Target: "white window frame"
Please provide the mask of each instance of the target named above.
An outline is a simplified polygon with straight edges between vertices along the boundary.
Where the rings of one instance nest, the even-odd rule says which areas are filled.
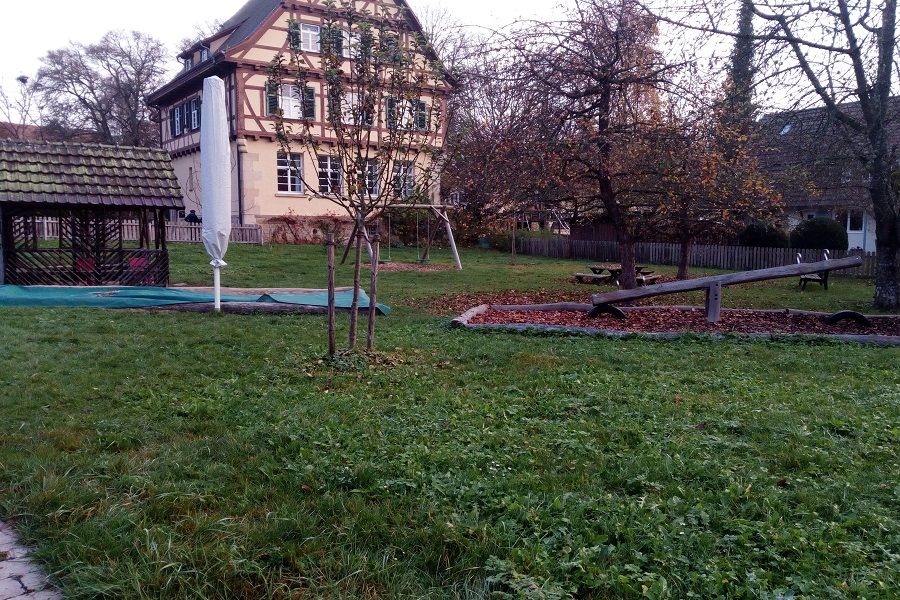
[[[337,193],[341,193],[343,186],[343,177],[340,158],[332,155],[319,155],[317,167],[318,171],[319,193],[332,194]],[[332,189],[334,174],[337,174],[338,186],[337,190]],[[322,162],[324,158],[327,165],[323,171]],[[326,179],[323,180],[323,173],[326,173]],[[323,187],[328,187],[324,191]],[[323,181],[327,181],[324,185]]]
[[[365,164],[364,171],[362,175],[366,191],[366,195],[370,198],[378,196],[380,191],[380,165],[378,159],[368,159]]]
[[[190,101],[190,106],[191,130],[198,130],[200,127],[200,98],[195,98]]]
[[[279,96],[279,106],[282,111],[283,118],[293,120],[315,119],[315,109],[312,115],[305,115],[304,110],[304,88],[300,88],[295,84],[283,84]],[[315,90],[310,86],[305,86],[313,90],[315,104]]]
[[[394,188],[401,198],[410,198],[415,192],[415,164],[410,161],[398,161],[394,163],[392,177]]]
[[[184,61],[184,70],[186,71],[192,69],[194,66],[194,60],[192,56],[187,58]]]
[[[287,155],[279,152],[276,159],[277,189],[279,193],[288,193],[301,195],[305,193],[305,187],[303,179],[303,170],[304,166],[302,154],[294,153]]]
[[[858,209],[849,209],[847,212],[847,222],[846,224],[848,233],[862,233],[865,229],[865,211]],[[857,213],[860,217],[860,227],[857,229],[852,229],[851,226],[853,215],[853,213]]]
[[[210,53],[210,49],[205,47],[202,47],[200,51],[200,62],[203,62],[209,59]]]
[[[316,25],[306,24],[300,24],[300,41],[301,51],[308,52],[321,53],[321,27]]]
[[[182,135],[183,131],[182,124],[182,105],[180,104],[174,108],[175,114],[175,130],[174,132],[176,137]]]

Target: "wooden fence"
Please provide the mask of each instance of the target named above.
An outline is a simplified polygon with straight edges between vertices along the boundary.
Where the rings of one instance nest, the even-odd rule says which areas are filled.
[[[166,239],[169,242],[202,243],[202,226],[179,223],[166,223]],[[259,225],[232,226],[231,242],[241,244],[263,244],[262,231]],[[59,239],[59,225],[57,219],[38,219],[38,237],[43,240]],[[123,238],[127,241],[139,241],[139,225],[137,221],[123,221]],[[153,226],[150,224],[151,240],[153,236]]]
[[[691,267],[738,271],[760,269],[795,264],[798,253],[802,254],[804,262],[813,262],[822,259],[822,249],[769,248],[711,245],[698,245],[693,247],[689,262]],[[519,238],[517,242],[517,251],[523,254],[565,259],[620,262],[619,243],[604,241],[573,240],[566,238],[543,239],[539,238]],[[680,245],[671,243],[637,243],[635,249],[637,262],[658,265],[678,265],[681,252]],[[830,258],[835,259],[857,254],[864,255],[863,265],[859,268],[843,270],[836,274],[861,277],[874,277],[876,267],[875,254],[858,251],[845,251],[835,250],[830,252]]]

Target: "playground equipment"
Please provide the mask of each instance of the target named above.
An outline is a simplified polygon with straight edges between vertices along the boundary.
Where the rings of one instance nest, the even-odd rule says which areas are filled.
[[[682,292],[706,290],[706,317],[708,322],[719,322],[721,315],[721,299],[723,287],[739,284],[801,276],[857,267],[862,266],[863,260],[859,255],[847,258],[733,273],[658,284],[648,287],[595,294],[591,298],[594,308],[588,316],[595,317],[605,313],[620,319],[626,319],[625,313],[613,304]]]

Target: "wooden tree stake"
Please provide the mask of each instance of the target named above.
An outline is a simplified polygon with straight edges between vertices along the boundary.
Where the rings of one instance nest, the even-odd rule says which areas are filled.
[[[328,348],[329,356],[334,356],[337,350],[336,341],[336,321],[335,276],[335,234],[329,231],[326,236],[327,272],[328,298]]]

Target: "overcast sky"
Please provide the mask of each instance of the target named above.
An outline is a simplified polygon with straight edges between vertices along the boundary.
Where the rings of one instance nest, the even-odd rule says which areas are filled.
[[[8,88],[20,74],[33,75],[47,51],[65,46],[70,41],[91,43],[108,31],[118,29],[143,31],[160,39],[172,49],[174,62],[174,50],[180,40],[192,34],[196,25],[217,19],[225,20],[240,8],[245,0],[158,0],[140,5],[114,0],[84,0],[55,2],[48,5],[18,0],[0,0],[0,79],[0,84]],[[413,9],[418,12],[428,8],[447,7],[461,24],[495,28],[508,23],[519,17],[539,17],[549,19],[560,13],[556,1],[536,0],[410,0]],[[39,15],[40,10],[52,11],[52,15]]]

